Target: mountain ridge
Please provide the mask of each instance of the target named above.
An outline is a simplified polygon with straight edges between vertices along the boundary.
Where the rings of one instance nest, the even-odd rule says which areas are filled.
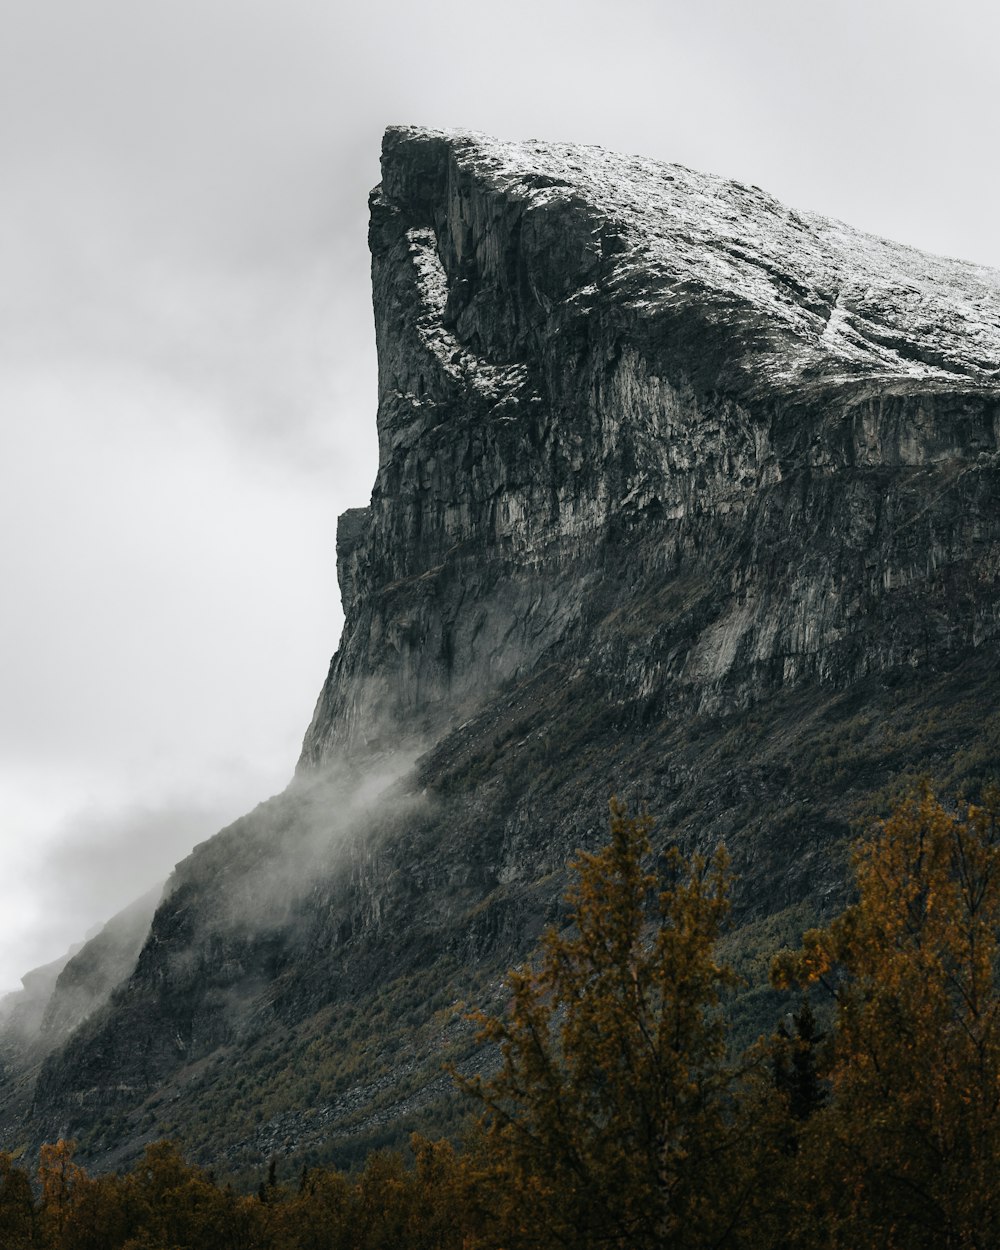
[[[923,254],[783,206],[760,190],[674,166],[563,144],[508,144],[468,134],[389,128],[369,232],[379,364],[379,467],[370,505],[341,515],[335,551],[346,621],[290,787],[198,848],[172,875],[132,969],[41,1063],[28,1105],[0,1086],[0,1145],[75,1134],[97,1166],[116,1166],[156,1135],[175,1134],[199,1157],[247,1173],[274,1154],[300,1161],[350,1157],[417,1124],[452,1126],[456,1112],[439,1064],[480,1062],[456,1002],[473,997],[496,1002],[503,969],[524,956],[546,923],[562,923],[566,858],[601,841],[606,800],[614,792],[659,816],[659,838],[706,849],[726,840],[738,871],[733,942],[752,985],[742,1002],[746,1028],[766,1027],[777,1002],[759,982],[765,952],[842,902],[851,822],[875,814],[887,789],[920,768],[949,785],[981,786],[998,758],[996,651],[1000,614],[1000,272]]]

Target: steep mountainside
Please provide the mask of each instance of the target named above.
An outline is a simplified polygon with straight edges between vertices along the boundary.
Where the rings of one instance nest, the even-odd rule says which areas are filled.
[[[8,1132],[30,1111],[39,1066],[44,1057],[64,1044],[82,1022],[106,1003],[115,987],[130,975],[146,938],[162,890],[154,889],[122,911],[59,960],[22,976],[22,989],[0,999],[0,1115]]]
[[[923,254],[783,206],[756,188],[598,149],[400,128],[387,131],[369,231],[379,360],[379,469],[370,504],[340,518],[336,560],[347,620],[290,788],[197,849],[174,873],[131,974],[43,1062],[29,1112],[9,1101],[1,1140],[14,1144],[72,1132],[96,1163],[115,1164],[164,1131],[240,1172],[273,1157],[343,1159],[414,1124],[447,1126],[453,1107],[441,1059],[476,1062],[457,999],[496,1000],[500,975],[560,913],[566,855],[602,840],[608,794],[650,804],[662,837],[707,847],[725,838],[740,876],[731,954],[757,986],[769,951],[842,899],[849,821],[871,815],[900,775],[924,769],[946,785],[980,786],[996,766],[1000,568],[1000,273]],[[771,992],[753,987],[739,1003],[747,1030],[771,1025]]]

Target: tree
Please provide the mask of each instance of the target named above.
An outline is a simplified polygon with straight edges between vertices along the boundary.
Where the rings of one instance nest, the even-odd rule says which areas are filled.
[[[23,1250],[32,1244],[35,1230],[35,1217],[34,1202],[29,1178],[26,1172],[15,1164],[11,1155],[0,1151],[0,1245],[6,1250]]]
[[[60,1237],[53,1245],[53,1250],[116,1250],[125,1245],[138,1225],[138,1212],[127,1180],[113,1174],[91,1177],[81,1170],[78,1174],[73,1189],[71,1206]]]
[[[60,1138],[56,1143],[42,1144],[39,1154],[38,1178],[41,1190],[42,1223],[47,1234],[55,1246],[60,1246],[72,1215],[77,1193],[86,1177],[84,1170],[73,1161],[77,1142]]]
[[[772,978],[776,986],[826,984],[836,997],[836,1016],[829,1072],[831,1104],[811,1118],[802,1135],[809,1186],[827,1194],[816,1209],[817,1223],[838,1230],[833,1246],[973,1249],[1000,1246],[1000,832],[996,794],[983,806],[949,812],[927,788],[901,805],[854,853],[858,900],[827,928],[806,933],[801,951],[778,956]]]
[[[717,961],[715,947],[728,913],[729,872],[725,852],[686,858],[674,847],[661,854],[656,872],[649,870],[651,821],[611,802],[611,843],[596,854],[581,854],[572,866],[579,877],[567,895],[573,930],[543,934],[538,962],[509,973],[510,1006],[505,1018],[476,1015],[482,1038],[498,1044],[502,1066],[495,1077],[462,1082],[485,1106],[484,1148],[500,1189],[512,1198],[501,1240],[513,1245],[659,1247],[723,1246],[733,1241],[748,1188],[734,1074],[727,1063],[721,997],[736,980],[730,969]]]
[[[819,1077],[817,1050],[825,1035],[820,1032],[808,997],[804,996],[798,1012],[791,1013],[779,1024],[772,1049],[772,1066],[774,1083],[777,1089],[787,1100],[788,1113],[792,1121],[805,1122],[827,1099]],[[793,1136],[789,1141],[789,1150],[794,1152],[797,1140]]]
[[[258,1215],[259,1204],[253,1199],[240,1199],[229,1189],[220,1189],[204,1171],[186,1162],[175,1144],[167,1140],[150,1144],[130,1175],[131,1198],[138,1213],[137,1220],[147,1245],[172,1249],[190,1246],[211,1246],[220,1250],[243,1250],[250,1240],[243,1226]]]

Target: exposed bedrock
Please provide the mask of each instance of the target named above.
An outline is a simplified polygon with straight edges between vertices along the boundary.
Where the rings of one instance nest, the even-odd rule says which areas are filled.
[[[387,727],[431,734],[462,718],[489,691],[557,652],[591,657],[594,630],[613,601],[655,593],[679,574],[699,570],[706,583],[697,626],[679,637],[673,621],[641,641],[640,656],[615,658],[623,698],[673,682],[696,708],[726,707],[807,677],[839,682],[993,637],[997,626],[997,467],[1000,304],[994,271],[930,257],[813,215],[793,213],[757,189],[649,161],[563,145],[497,143],[481,138],[396,128],[385,135],[382,184],[372,194],[373,290],[379,353],[379,470],[370,507],[346,513],[338,535],[338,566],[348,623],[304,744],[303,767],[385,738]]]

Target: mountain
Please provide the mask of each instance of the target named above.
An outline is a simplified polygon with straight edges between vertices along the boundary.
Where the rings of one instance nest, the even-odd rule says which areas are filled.
[[[83,1022],[106,1003],[115,987],[130,975],[145,940],[162,891],[157,887],[110,919],[57,960],[22,976],[22,989],[0,998],[0,1120],[9,1141],[11,1132],[21,1133],[25,1117],[30,1115],[39,1066],[46,1056],[66,1042]]]
[[[32,1101],[0,1097],[0,1145],[75,1135],[92,1164],[115,1167],[164,1133],[236,1174],[333,1158],[342,1164],[418,1125],[430,1133],[454,1126],[457,1106],[442,1062],[481,1063],[460,1000],[499,1004],[503,970],[526,955],[545,924],[561,922],[567,857],[602,842],[609,794],[650,807],[661,840],[707,849],[724,839],[739,877],[728,952],[749,980],[736,1007],[745,1033],[771,1028],[781,1005],[764,983],[769,953],[842,903],[852,821],[871,819],[894,789],[918,773],[975,792],[997,769],[1000,600],[1000,272],[935,257],[781,205],[759,188],[597,148],[394,127],[386,133],[370,228],[379,373],[379,468],[370,503],[340,517],[336,557],[346,621],[290,787],[205,843],[175,869],[131,967],[103,1002],[56,1017],[73,1025],[20,1081]]]

